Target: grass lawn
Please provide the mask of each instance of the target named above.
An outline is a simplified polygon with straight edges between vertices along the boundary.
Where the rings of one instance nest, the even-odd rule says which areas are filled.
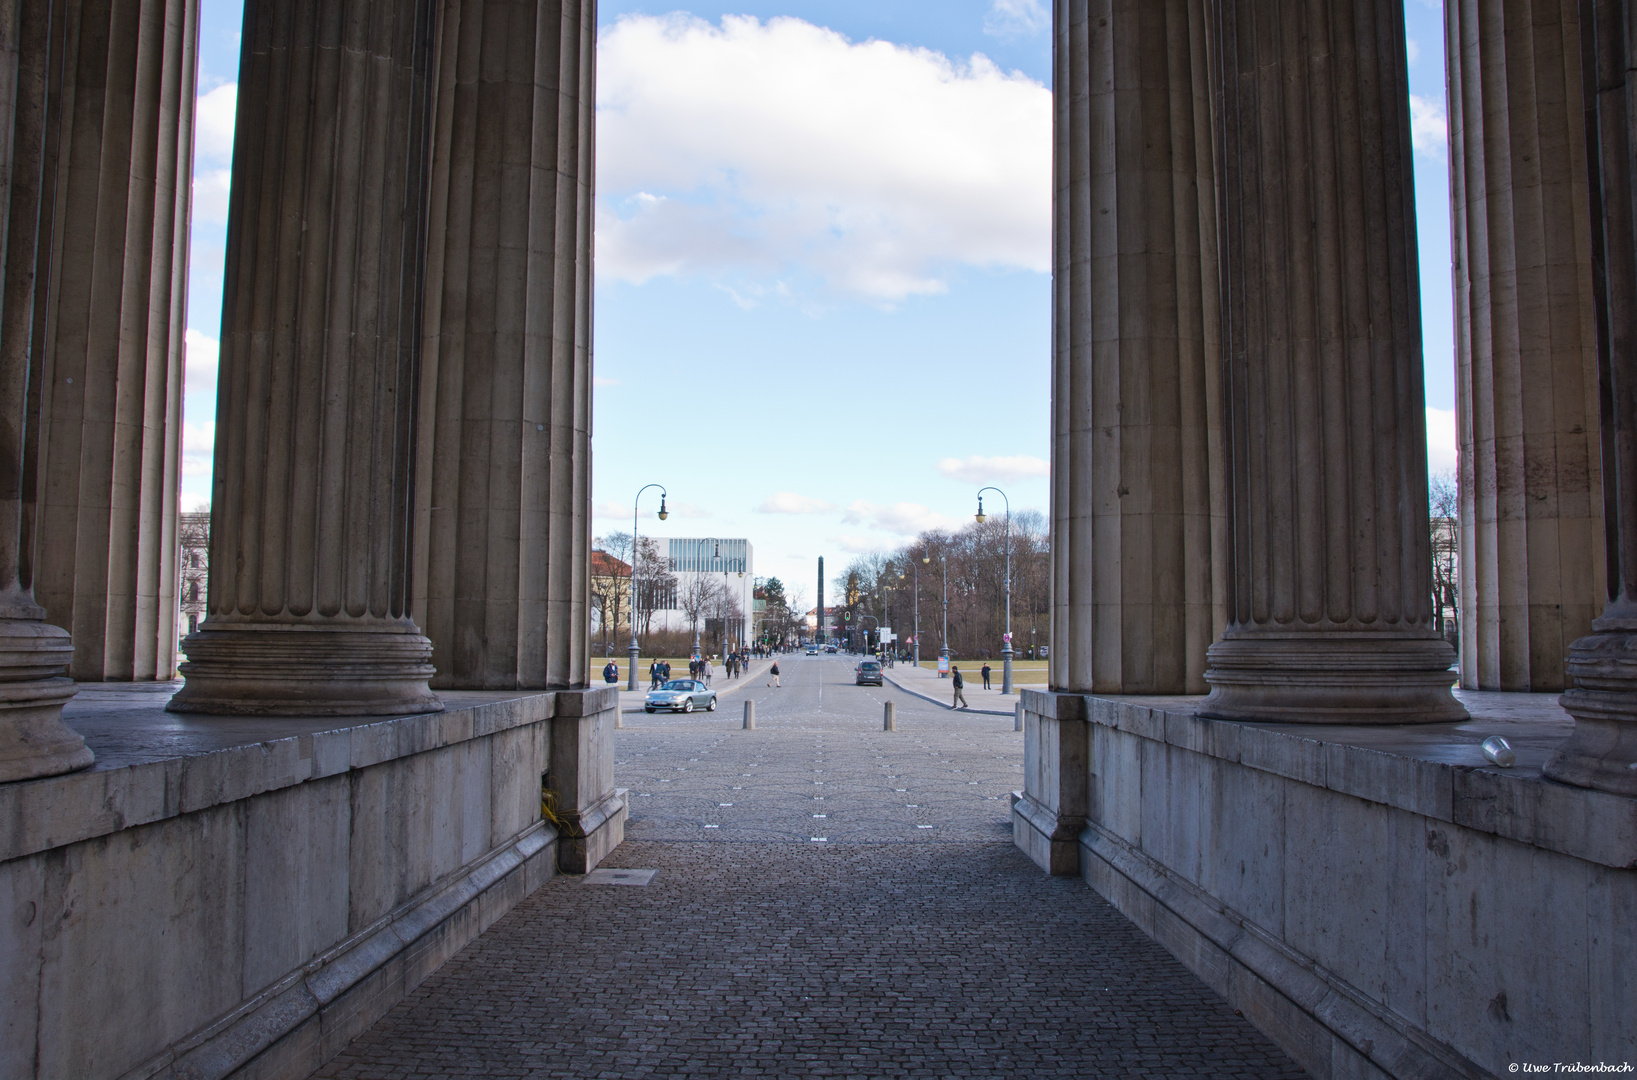
[[[1049,660],[1013,660],[1013,684],[1044,685],[1048,682]],[[963,668],[963,674],[976,679],[985,661],[966,658],[956,657],[953,663]],[[999,659],[988,661],[992,669],[992,683],[998,685],[1003,665]],[[936,671],[938,664],[936,656],[930,659],[923,657],[920,668]]]

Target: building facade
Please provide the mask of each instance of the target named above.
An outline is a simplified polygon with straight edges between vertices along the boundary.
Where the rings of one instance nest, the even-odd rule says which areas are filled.
[[[658,630],[700,630],[702,647],[714,649],[724,645],[730,650],[749,643],[755,604],[754,546],[745,538],[674,538],[659,541],[667,546],[667,566],[671,579],[662,589],[646,590],[638,584],[644,603],[653,603],[653,617],[648,627]]]

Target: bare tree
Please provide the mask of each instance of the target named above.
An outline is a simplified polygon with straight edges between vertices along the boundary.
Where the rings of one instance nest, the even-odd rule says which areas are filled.
[[[713,575],[699,574],[690,574],[677,591],[679,607],[688,618],[690,627],[697,633],[701,625],[701,621],[712,608],[717,598],[717,590],[720,584]]]
[[[1433,592],[1435,629],[1459,648],[1458,579],[1458,547],[1459,495],[1457,482],[1453,472],[1433,473],[1429,478],[1429,507],[1433,578]]]
[[[642,633],[645,639],[652,633],[651,624],[656,610],[670,610],[676,606],[677,578],[670,572],[668,556],[662,554],[659,543],[654,538],[642,538],[638,541],[634,564],[637,581],[638,613],[642,626]]]
[[[632,538],[630,533],[614,532],[596,540],[591,562],[591,593],[601,617],[605,653],[612,655],[614,647],[613,639],[620,629],[622,619],[629,625],[629,601],[632,594],[631,584],[632,568],[630,561]]]

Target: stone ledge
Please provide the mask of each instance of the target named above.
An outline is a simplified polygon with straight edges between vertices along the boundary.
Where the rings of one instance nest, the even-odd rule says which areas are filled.
[[[305,1077],[318,1068],[413,989],[447,959],[555,873],[557,837],[550,827],[538,822],[507,845],[428,888],[395,911],[343,941],[300,971],[293,972],[212,1024],[123,1075],[120,1080],[213,1080],[230,1076]]]
[[[1451,1080],[1476,1080],[1489,1074],[1452,1048],[1439,1044],[1331,973],[1326,972],[1268,932],[1094,823],[1080,834],[1082,874],[1088,884],[1150,936],[1157,940],[1289,1053],[1316,1078],[1385,1076]]]
[[[99,764],[79,773],[0,785],[0,862],[197,811],[549,719],[558,700],[556,693],[445,694],[448,711],[336,727],[336,718],[303,721],[183,716],[163,712],[164,699],[151,684],[129,689],[94,688],[87,703],[65,709],[65,719],[99,755]],[[145,755],[140,747],[146,740],[156,748]],[[134,704],[118,705],[127,695]]]
[[[1543,778],[1539,769],[1551,747],[1567,735],[1571,722],[1546,695],[1461,694],[1474,716],[1465,723],[1369,728],[1317,725],[1268,724],[1200,718],[1191,711],[1198,698],[1120,698],[1026,691],[1026,708],[1068,716],[1074,709],[1067,699],[1080,698],[1090,722],[1300,782],[1617,869],[1637,869],[1637,800],[1558,784]],[[1487,734],[1506,734],[1519,750],[1519,767],[1503,769],[1484,763],[1479,745]]]

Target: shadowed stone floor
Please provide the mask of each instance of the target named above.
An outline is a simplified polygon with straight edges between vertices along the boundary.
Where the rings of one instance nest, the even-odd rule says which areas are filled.
[[[331,1078],[473,1077],[1301,1077],[1301,1070],[1194,977],[1078,880],[1047,878],[1009,843],[1004,792],[1020,785],[1021,742],[1008,717],[959,716],[886,690],[899,704],[899,732],[880,732],[881,689],[850,687],[846,663],[818,658],[786,661],[783,691],[757,685],[758,731],[742,732],[738,695],[714,715],[628,717],[618,742],[618,782],[633,791],[630,839],[603,865],[657,870],[648,886],[598,885],[561,877],[545,885],[455,958],[319,1074]]]

